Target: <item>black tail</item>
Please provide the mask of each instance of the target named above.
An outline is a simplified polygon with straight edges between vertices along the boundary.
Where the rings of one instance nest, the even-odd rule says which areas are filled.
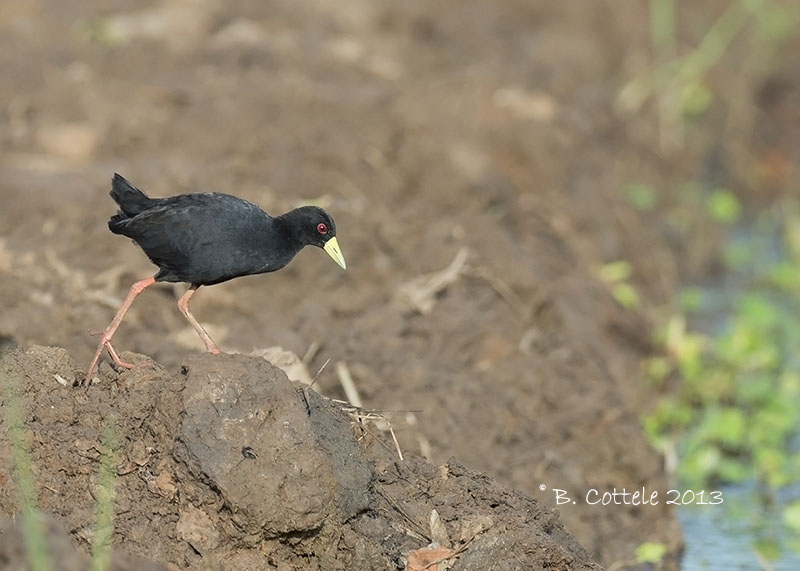
[[[130,183],[123,177],[115,172],[112,182],[112,189],[110,193],[111,198],[119,205],[120,209],[108,222],[108,226],[111,231],[117,234],[124,234],[124,228],[128,220],[134,216],[156,205],[160,199],[152,199]]]
[[[159,200],[150,198],[119,174],[115,173],[112,182],[112,189],[110,193],[111,198],[119,205],[122,214],[126,217],[132,217],[143,211],[153,207]]]

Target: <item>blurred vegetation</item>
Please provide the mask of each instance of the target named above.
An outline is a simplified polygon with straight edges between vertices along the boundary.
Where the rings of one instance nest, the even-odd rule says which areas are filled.
[[[656,542],[645,542],[638,546],[635,552],[637,564],[659,564],[667,553],[667,549],[664,544]]]
[[[705,113],[720,99],[735,99],[736,94],[715,93],[709,78],[711,70],[725,55],[736,40],[746,43],[745,58],[738,63],[738,71],[742,76],[758,80],[770,74],[777,64],[779,47],[795,32],[800,21],[800,4],[778,0],[733,0],[709,28],[694,48],[679,53],[678,22],[678,11],[676,0],[650,0],[650,31],[653,54],[652,62],[643,72],[635,76],[621,89],[616,102],[617,111],[623,113],[638,113],[648,100],[654,99],[657,110],[661,150],[673,150],[685,144],[686,125],[688,121]]]
[[[605,283],[614,299],[623,307],[627,309],[634,309],[639,307],[641,302],[638,292],[633,285],[629,281],[633,273],[633,267],[629,262],[622,260],[607,263],[595,270],[595,274],[601,281]]]
[[[721,256],[726,271],[712,285],[687,287],[680,293],[678,308],[663,319],[655,337],[660,350],[644,363],[645,377],[663,395],[643,424],[650,439],[674,466],[682,489],[709,490],[721,485],[753,483],[763,506],[772,507],[780,490],[800,484],[800,273],[800,203],[793,197],[783,197],[777,206],[743,220],[741,205],[733,194],[720,188],[704,193],[706,223],[729,227],[729,240]],[[779,505],[785,526],[800,536],[800,502]],[[774,544],[761,541],[754,546],[765,557],[774,558],[780,555]]]
[[[723,270],[710,284],[684,288],[674,307],[657,320],[657,353],[644,363],[646,379],[663,395],[644,422],[650,441],[664,454],[683,489],[708,490],[720,485],[753,484],[763,506],[772,505],[781,490],[800,485],[800,248],[800,201],[789,192],[779,193],[771,205],[745,209],[737,194],[725,188],[714,188],[699,178],[669,189],[636,182],[622,189],[628,204],[645,215],[656,212],[667,230],[678,234],[689,249],[713,234],[726,236],[720,257]],[[800,29],[800,4],[775,0],[732,0],[691,50],[678,45],[679,15],[675,0],[650,0],[652,64],[622,87],[616,104],[619,112],[639,112],[650,101],[658,121],[660,151],[686,148],[686,125],[702,120],[703,114],[725,103],[728,112],[737,108],[736,98],[752,98],[754,94],[716,93],[709,75],[721,59],[745,55],[738,63],[753,92],[776,68],[781,45]],[[638,308],[639,296],[630,284],[634,269],[625,261],[613,261],[596,272],[623,307]],[[800,501],[778,503],[783,525],[798,535],[787,543],[800,545]],[[762,538],[754,541],[755,550],[768,559],[780,558],[780,546]],[[737,56],[728,53],[736,41]],[[726,503],[728,514],[737,511]]]

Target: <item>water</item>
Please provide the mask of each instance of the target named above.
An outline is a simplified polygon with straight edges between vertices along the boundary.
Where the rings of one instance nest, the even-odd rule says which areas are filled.
[[[800,571],[800,553],[797,537],[781,524],[781,507],[800,496],[800,486],[780,492],[773,507],[765,507],[758,499],[758,495],[752,484],[722,487],[725,503],[719,506],[685,507],[679,509],[679,519],[683,528],[686,548],[682,564],[683,571],[742,571],[772,569],[776,571]],[[757,554],[756,547],[758,543],[769,546],[772,551],[781,556],[776,560],[769,560]]]
[[[800,498],[800,484],[775,492],[774,499],[768,507],[762,500],[754,483],[721,487],[726,503],[716,506],[686,506],[679,509],[678,514],[684,533],[686,548],[682,564],[683,571],[728,571],[753,570],[800,571],[800,537],[783,525],[781,518],[783,508]],[[727,328],[734,301],[738,295],[751,291],[768,268],[788,258],[777,228],[750,224],[737,228],[733,233],[731,245],[741,250],[745,248],[758,253],[734,271],[729,271],[710,287],[702,288],[701,308],[691,321],[692,329],[711,335],[718,335]],[[797,353],[783,367],[797,369]],[[795,313],[791,303],[786,303],[786,310]],[[772,554],[770,558],[760,555],[759,551]],[[800,453],[800,446],[794,445],[794,453]]]

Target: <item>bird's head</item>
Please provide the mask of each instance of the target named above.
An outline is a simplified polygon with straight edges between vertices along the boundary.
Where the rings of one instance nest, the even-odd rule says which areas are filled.
[[[298,240],[305,245],[312,245],[324,249],[335,262],[344,269],[346,269],[346,263],[336,237],[336,228],[334,220],[324,209],[314,206],[303,206],[292,211],[284,216],[292,227]]]

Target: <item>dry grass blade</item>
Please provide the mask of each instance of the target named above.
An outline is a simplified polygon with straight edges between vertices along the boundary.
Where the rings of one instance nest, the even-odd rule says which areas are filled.
[[[365,421],[372,421],[379,430],[388,431],[392,438],[399,462],[405,461],[397,439],[390,422],[382,415],[377,413],[358,410],[350,410],[349,413],[352,419],[359,423],[363,430],[369,434],[382,446],[389,452],[393,452],[387,445],[367,428]]]
[[[380,496],[384,498],[389,505],[398,512],[412,529],[406,529],[407,534],[419,540],[429,543],[431,539],[428,535],[428,531],[408,514],[390,494],[384,490],[382,486],[376,484],[375,489]]]
[[[321,366],[316,373],[312,379],[312,381],[309,385],[308,388],[312,388],[320,376],[323,371],[329,363],[331,359],[330,356]]]
[[[310,364],[321,348],[321,344],[317,341],[313,341],[309,346],[305,354],[303,355],[302,360],[305,364]]]
[[[434,542],[444,547],[449,547],[451,543],[450,538],[445,525],[436,509],[431,510],[429,521],[431,536]]]
[[[408,307],[424,315],[430,314],[434,310],[436,296],[456,281],[465,271],[469,252],[467,248],[462,248],[457,253],[450,265],[444,269],[433,273],[419,276],[401,285],[395,294],[395,298]]]
[[[352,376],[345,362],[339,361],[335,366],[338,378],[348,400],[351,405],[358,408],[362,408],[362,401]]]

